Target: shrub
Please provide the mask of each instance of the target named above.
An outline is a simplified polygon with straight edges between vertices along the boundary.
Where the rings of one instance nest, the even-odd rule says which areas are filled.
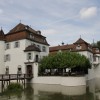
[[[17,92],[18,91],[22,91],[23,89],[22,85],[18,83],[10,83],[12,84],[8,85],[6,91]]]

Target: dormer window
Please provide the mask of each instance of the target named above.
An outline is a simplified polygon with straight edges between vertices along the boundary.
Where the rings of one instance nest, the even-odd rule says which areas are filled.
[[[29,37],[32,39],[34,39],[34,37],[32,33],[31,32]]]
[[[99,50],[100,49],[96,48],[96,52],[99,52]]]
[[[59,50],[58,53],[61,53],[63,51]]]
[[[45,42],[45,38],[43,41]]]
[[[77,45],[76,48],[78,50],[82,49],[81,48],[81,45]]]
[[[88,48],[91,52],[92,51],[92,47],[88,46]]]

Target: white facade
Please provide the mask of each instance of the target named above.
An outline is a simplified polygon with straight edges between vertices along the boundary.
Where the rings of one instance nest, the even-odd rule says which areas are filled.
[[[39,59],[43,57],[43,56],[47,56],[49,53],[49,46],[42,44],[36,43],[26,39],[21,39],[23,40],[14,41],[5,43],[4,41],[0,41],[0,67],[1,71],[0,69],[0,74],[5,74],[6,72],[7,67],[9,70],[9,74],[17,74],[18,70],[19,66],[20,67],[23,74],[27,73],[26,72],[26,65],[28,65],[24,63],[29,62],[34,62],[35,60],[35,56],[38,55],[39,57]],[[35,45],[39,45],[41,48],[41,52],[33,51],[24,52],[25,48],[29,46],[30,44],[31,46],[33,42]],[[27,59],[27,54],[30,53],[31,53],[32,59],[30,60]],[[15,47],[15,42],[18,42],[19,44],[19,46],[17,47]],[[45,46],[46,50],[45,52],[42,51],[42,47]],[[6,44],[9,44],[9,48],[5,47],[8,45]],[[9,56],[7,59],[6,56],[9,55]]]
[[[0,74],[3,74],[4,72],[4,60],[5,48],[5,42],[4,41],[0,41]]]

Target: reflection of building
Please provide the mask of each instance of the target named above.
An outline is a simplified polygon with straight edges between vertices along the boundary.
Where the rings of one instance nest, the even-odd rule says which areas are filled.
[[[90,69],[89,70],[88,78],[91,79],[91,78],[100,76],[100,50],[96,47],[94,47],[85,41],[81,38],[79,38],[75,43],[71,44],[64,45],[62,42],[62,45],[50,47],[50,51],[49,49],[51,55],[52,54],[53,54],[57,52],[66,51],[77,52],[81,54],[86,56],[90,61],[92,65],[92,68]]]
[[[34,62],[38,62],[40,58],[41,58],[48,55],[49,51],[49,45],[46,40],[46,37],[42,36],[40,31],[37,31],[33,29],[27,25],[25,25],[21,23],[20,23],[12,29],[6,34],[5,35],[2,29],[0,31],[0,74],[5,74],[3,73],[10,74],[17,74],[17,73],[19,74],[24,73],[22,74],[27,73],[33,73],[33,72],[29,70],[32,70]]]

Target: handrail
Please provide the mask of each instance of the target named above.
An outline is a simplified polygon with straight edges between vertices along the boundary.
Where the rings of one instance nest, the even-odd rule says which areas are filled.
[[[33,78],[33,74],[0,74],[0,81],[5,80],[11,80],[24,79],[29,79]]]

